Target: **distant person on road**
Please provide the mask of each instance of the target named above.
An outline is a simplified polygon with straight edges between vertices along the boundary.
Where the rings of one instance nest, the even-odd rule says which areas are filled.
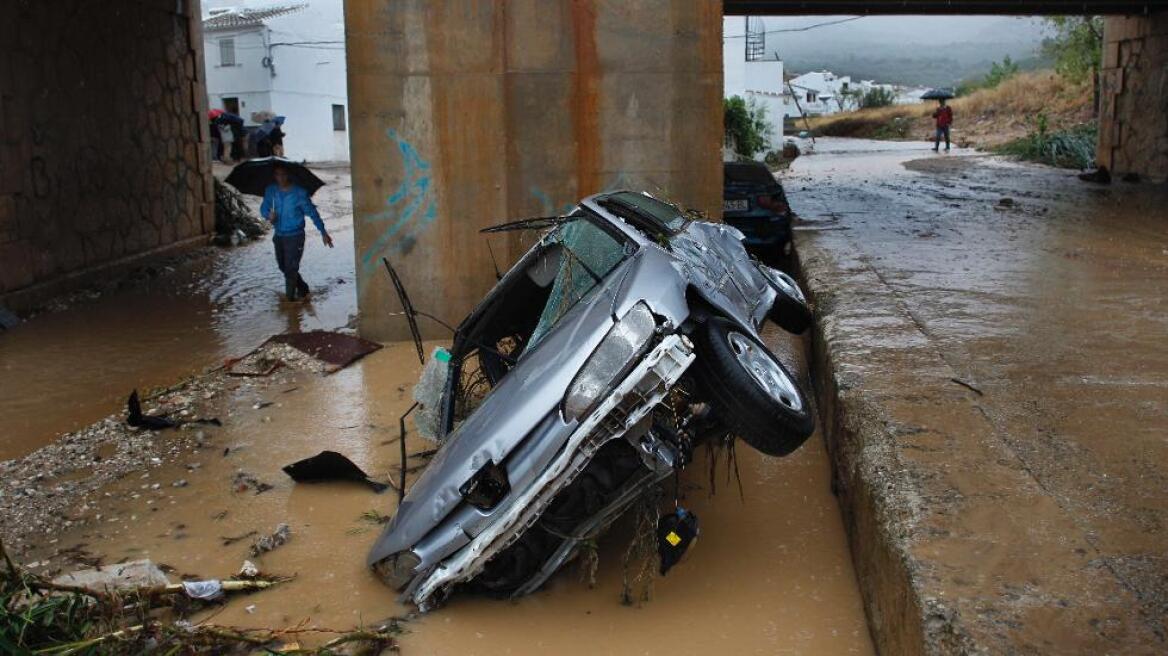
[[[290,301],[302,300],[309,294],[309,287],[298,272],[305,245],[305,216],[309,217],[321,235],[324,245],[333,248],[333,241],[327,232],[320,216],[307,191],[291,181],[287,170],[278,164],[273,171],[275,182],[266,188],[259,212],[274,225],[275,232],[273,240],[277,264],[285,279],[286,298]]]
[[[936,129],[934,141],[934,152],[938,152],[941,138],[944,136],[946,146],[945,147],[946,152],[950,151],[950,130],[953,120],[953,113],[952,108],[947,105],[946,100],[943,98],[939,100],[940,105],[936,111],[932,115],[936,122]]]

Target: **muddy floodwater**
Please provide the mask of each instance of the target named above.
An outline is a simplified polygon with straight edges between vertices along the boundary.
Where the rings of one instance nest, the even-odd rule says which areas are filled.
[[[241,379],[214,400],[224,427],[200,427],[202,446],[178,460],[148,466],[75,503],[68,513],[86,523],[50,537],[24,557],[41,571],[75,568],[78,554],[107,563],[146,557],[173,568],[171,576],[224,577],[237,573],[255,538],[287,522],[293,535],[289,543],[254,560],[265,573],[296,576],[292,581],[258,594],[239,597],[196,618],[221,624],[262,627],[306,625],[344,629],[411,613],[364,567],[365,554],[395,508],[395,493],[375,494],[359,484],[293,484],[280,467],[328,448],[345,454],[377,478],[397,477],[398,423],[420,369],[412,345],[392,344],[337,374],[284,373],[275,381]],[[700,517],[702,534],[681,565],[653,581],[650,599],[627,607],[621,603],[625,552],[634,530],[626,517],[600,540],[594,582],[571,563],[537,593],[514,603],[458,594],[436,612],[406,621],[402,651],[415,654],[648,653],[868,654],[873,651],[839,513],[830,489],[828,459],[818,434],[788,459],[766,458],[740,444],[737,450],[742,496],[722,454],[711,486],[709,456],[702,450],[682,479],[683,503]],[[314,290],[310,304],[280,304],[282,280],[272,260],[270,239],[196,258],[140,284],[40,316],[0,337],[0,459],[17,457],[122,408],[129,389],[169,385],[249,351],[273,333],[343,326],[355,311],[351,217],[347,170],[324,170],[327,185],[316,197],[337,249],[323,249],[311,228],[302,272]],[[783,358],[805,375],[804,343],[773,331],[767,336]],[[273,486],[261,493],[238,483],[239,477]],[[159,432],[162,443],[192,433]],[[411,454],[433,446],[408,439]]]
[[[393,491],[378,495],[357,484],[294,484],[279,467],[327,448],[343,452],[376,477],[397,473],[397,416],[409,406],[408,389],[420,371],[412,345],[395,343],[331,377],[303,374],[291,383],[263,390],[245,384],[232,393],[224,429],[208,429],[206,447],[187,460],[124,479],[112,487],[96,524],[55,538],[45,551],[78,545],[111,561],[146,557],[175,568],[177,573],[208,577],[233,575],[247,556],[252,531],[271,532],[280,521],[290,524],[291,542],[255,560],[267,573],[296,575],[296,580],[263,593],[235,599],[210,614],[217,623],[246,626],[288,626],[306,620],[310,625],[343,628],[408,613],[364,566],[365,553],[381,529],[371,514],[392,515],[396,500]],[[871,654],[869,638],[839,514],[830,490],[828,463],[821,439],[815,435],[798,453],[785,459],[763,457],[741,444],[737,451],[743,487],[742,498],[722,459],[716,471],[716,494],[710,495],[708,459],[700,456],[684,476],[685,504],[701,517],[702,535],[683,563],[653,583],[651,600],[630,608],[621,604],[622,560],[632,530],[628,523],[619,524],[601,540],[595,587],[583,581],[580,569],[571,564],[538,593],[514,603],[460,594],[436,611],[407,623],[402,642],[404,653],[432,654],[623,653]],[[241,471],[275,487],[260,494],[236,488],[232,480]],[[801,342],[785,343],[778,333],[770,336],[789,358],[801,362]],[[409,439],[411,453],[432,446]]]
[[[207,256],[191,260],[121,292],[106,293],[97,299],[77,301],[63,311],[44,314],[0,335],[0,459],[18,457],[52,440],[56,435],[79,428],[120,408],[131,389],[168,385],[226,359],[246,353],[272,334],[295,330],[330,329],[344,325],[355,310],[351,206],[348,169],[323,169],[320,173],[326,185],[314,198],[335,241],[335,249],[324,248],[311,225],[301,272],[312,288],[311,301],[303,304],[280,303],[284,280],[275,265],[270,235],[236,249],[212,249]]]

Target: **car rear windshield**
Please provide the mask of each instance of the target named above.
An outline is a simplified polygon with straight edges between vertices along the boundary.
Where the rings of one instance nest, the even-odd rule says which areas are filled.
[[[645,194],[633,192],[617,192],[600,199],[598,203],[615,214],[633,222],[636,227],[643,231],[647,228],[652,232],[670,236],[678,232],[685,226],[687,219],[677,207],[663,202]],[[649,225],[636,225],[645,223]]]
[[[774,185],[776,181],[766,165],[746,163],[725,163],[724,168],[724,184]]]

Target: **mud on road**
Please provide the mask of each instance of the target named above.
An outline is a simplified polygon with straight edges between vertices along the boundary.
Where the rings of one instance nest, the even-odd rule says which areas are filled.
[[[1168,459],[1168,258],[1168,196],[1162,188],[1123,183],[1101,186],[1081,182],[1068,172],[964,152],[935,156],[919,145],[820,139],[818,154],[797,160],[786,182],[792,205],[804,220],[796,235],[799,260],[818,315],[817,364],[828,416],[827,441],[835,463],[854,554],[877,644],[889,653],[917,653],[922,649],[1000,653],[1163,653],[1168,612],[1168,478],[1162,466]]]

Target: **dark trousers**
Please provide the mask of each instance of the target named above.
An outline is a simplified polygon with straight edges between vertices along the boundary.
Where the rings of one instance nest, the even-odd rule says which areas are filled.
[[[936,128],[934,150],[938,150],[941,138],[944,137],[946,147],[946,151],[950,149],[950,126],[939,127]]]
[[[305,245],[305,233],[291,235],[276,235],[273,239],[276,259],[280,271],[284,274],[286,295],[289,300],[295,300],[308,294],[309,288],[307,284],[299,274],[299,268]]]

